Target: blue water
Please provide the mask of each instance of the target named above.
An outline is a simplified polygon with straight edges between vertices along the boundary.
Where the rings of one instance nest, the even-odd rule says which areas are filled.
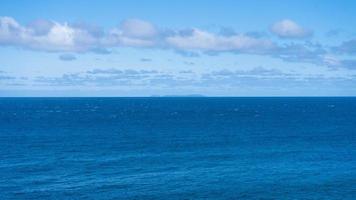
[[[0,98],[0,199],[188,199],[356,199],[356,98]]]

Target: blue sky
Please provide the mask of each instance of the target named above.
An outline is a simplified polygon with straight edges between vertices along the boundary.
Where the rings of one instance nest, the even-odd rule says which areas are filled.
[[[9,1],[3,0],[0,4],[0,96],[135,96],[200,94],[210,96],[356,96],[356,1],[328,1],[324,0],[294,1],[131,1],[26,1]]]

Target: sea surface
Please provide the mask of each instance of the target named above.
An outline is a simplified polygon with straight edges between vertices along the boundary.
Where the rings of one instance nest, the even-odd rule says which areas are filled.
[[[316,199],[325,200],[329,199],[352,200],[356,199],[356,98],[174,98],[0,98],[0,200],[15,199],[130,199],[265,199]]]

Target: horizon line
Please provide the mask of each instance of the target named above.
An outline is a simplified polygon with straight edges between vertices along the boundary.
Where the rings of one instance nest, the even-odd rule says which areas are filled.
[[[185,96],[183,95],[173,96],[167,95],[169,96],[0,96],[0,98],[356,98],[356,96]]]

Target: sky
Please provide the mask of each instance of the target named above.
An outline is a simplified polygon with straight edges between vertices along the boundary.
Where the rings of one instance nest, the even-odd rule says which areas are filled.
[[[36,0],[1,0],[0,5],[0,96],[148,96],[183,95],[226,96],[356,96],[356,1],[314,0],[268,0],[264,1],[256,0],[243,1],[231,0],[197,0],[143,1],[75,0]]]

